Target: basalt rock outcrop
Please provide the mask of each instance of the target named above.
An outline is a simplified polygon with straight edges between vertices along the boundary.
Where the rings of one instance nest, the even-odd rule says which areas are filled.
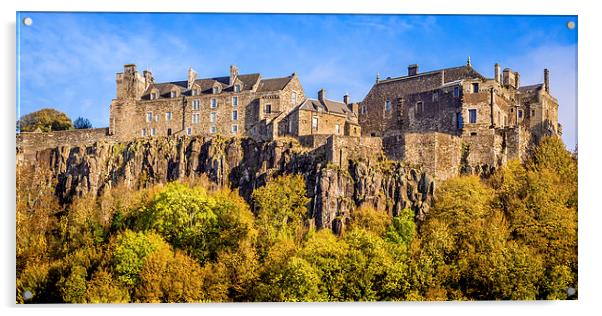
[[[99,194],[118,184],[136,188],[192,177],[204,175],[216,185],[238,189],[241,196],[250,201],[253,190],[263,185],[272,177],[286,173],[296,173],[304,176],[307,188],[307,195],[312,199],[308,208],[317,228],[329,228],[337,232],[344,230],[350,215],[357,206],[367,204],[394,215],[404,208],[413,208],[418,220],[424,219],[433,198],[434,181],[420,169],[384,159],[382,155],[374,155],[350,159],[344,164],[335,165],[328,160],[330,150],[326,145],[312,149],[303,147],[294,139],[259,142],[247,138],[158,137],[137,139],[129,142],[101,141],[91,145],[67,145],[34,151],[17,148],[17,168],[26,168],[51,175],[41,185],[54,185],[57,197],[64,203],[68,203],[76,196],[88,193]]]

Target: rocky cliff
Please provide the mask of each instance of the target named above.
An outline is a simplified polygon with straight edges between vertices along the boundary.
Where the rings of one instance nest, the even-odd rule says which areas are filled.
[[[63,203],[68,203],[73,197],[86,193],[100,194],[105,190],[121,182],[130,187],[140,187],[190,177],[205,175],[218,186],[227,186],[238,190],[245,199],[249,200],[254,189],[265,184],[270,177],[285,173],[298,173],[304,176],[307,187],[307,194],[311,199],[309,209],[317,228],[329,228],[337,232],[343,230],[351,212],[358,206],[366,203],[394,215],[404,208],[409,207],[416,211],[417,219],[422,219],[428,211],[435,185],[430,177],[419,169],[385,159],[378,153],[368,156],[354,157],[343,164],[336,165],[327,159],[332,156],[327,145],[312,149],[304,148],[294,139],[259,142],[250,139],[228,138],[181,137],[177,138],[158,137],[133,140],[129,142],[99,141],[92,145],[66,145],[37,151],[17,149],[17,168],[29,168],[49,174],[45,181],[55,186],[55,193]]]

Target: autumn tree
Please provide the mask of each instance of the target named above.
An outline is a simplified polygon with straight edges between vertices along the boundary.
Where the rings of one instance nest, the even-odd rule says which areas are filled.
[[[39,128],[43,132],[67,130],[72,129],[73,125],[70,118],[66,114],[54,109],[47,108],[30,113],[21,117],[17,123],[18,129],[23,132],[31,132],[35,131]]]

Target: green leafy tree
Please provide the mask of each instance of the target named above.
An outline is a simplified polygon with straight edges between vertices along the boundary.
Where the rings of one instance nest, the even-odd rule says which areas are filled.
[[[116,275],[118,280],[129,286],[134,286],[139,283],[139,274],[143,268],[147,257],[153,253],[162,249],[169,248],[169,245],[158,235],[152,232],[136,232],[127,230],[117,236],[112,249],[112,262],[113,270]]]
[[[349,230],[353,230],[355,228],[362,228],[375,233],[380,236],[384,234],[391,220],[385,211],[379,211],[370,206],[361,206],[353,211],[351,214],[351,218]]]
[[[67,130],[72,129],[73,125],[70,118],[66,114],[53,109],[46,108],[23,116],[17,122],[18,129],[23,132],[32,132],[39,129],[43,132]]]
[[[215,213],[216,201],[203,189],[198,187],[192,188],[180,183],[175,182],[169,184],[155,196],[141,217],[141,224],[144,229],[154,229],[173,245],[190,251],[192,255],[202,262],[210,258],[212,245],[212,236],[218,234],[218,217]]]
[[[392,222],[387,228],[386,233],[386,238],[391,241],[397,243],[401,243],[407,246],[412,242],[416,233],[416,225],[414,219],[414,213],[411,209],[407,208],[402,210],[398,216],[393,217]]]
[[[257,209],[257,221],[260,239],[260,247],[263,254],[277,239],[286,238],[292,238],[296,240],[300,240],[303,234],[303,221],[308,218],[307,204],[311,201],[306,196],[306,190],[303,178],[299,175],[284,175],[269,181],[265,186],[258,189],[253,192],[253,200]]]

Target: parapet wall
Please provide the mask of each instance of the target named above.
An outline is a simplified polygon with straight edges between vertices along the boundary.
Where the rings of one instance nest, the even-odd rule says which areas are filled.
[[[58,147],[66,145],[90,145],[101,140],[112,140],[113,136],[109,135],[109,128],[95,128],[93,129],[83,129],[62,131],[44,132],[22,132],[16,135],[16,145],[19,151],[25,154],[34,153],[45,149]]]

